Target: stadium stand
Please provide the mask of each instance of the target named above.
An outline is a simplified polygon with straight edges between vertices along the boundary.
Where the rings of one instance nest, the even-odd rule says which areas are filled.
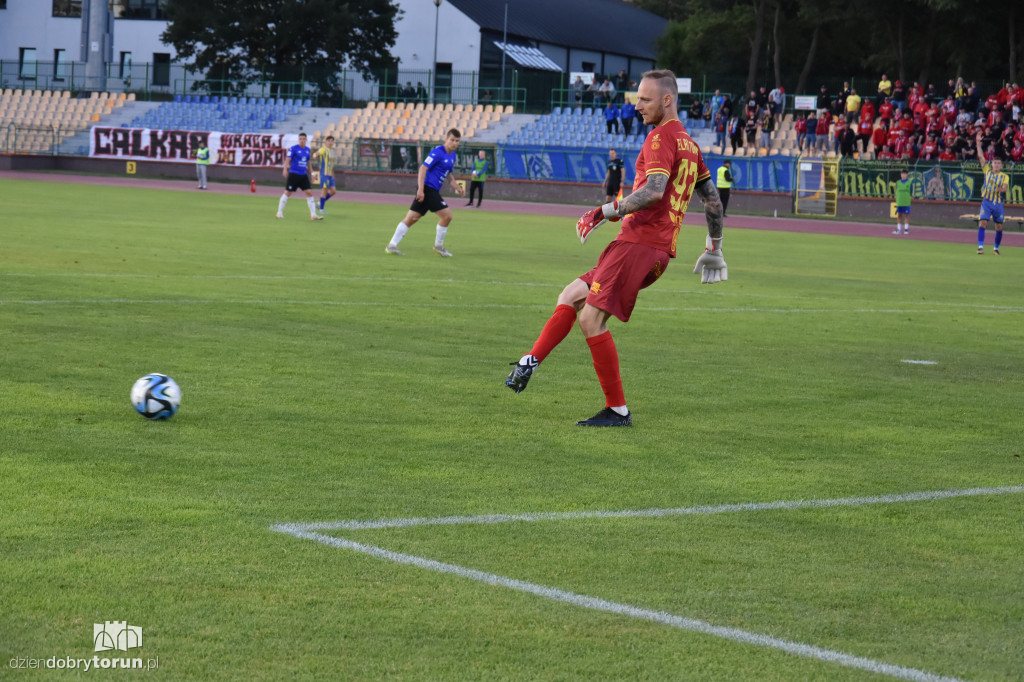
[[[435,105],[428,103],[388,103],[369,102],[366,108],[357,110],[352,114],[314,133],[314,142],[318,143],[320,138],[333,134],[338,140],[355,139],[396,139],[416,141],[442,140],[446,130],[453,127],[460,129],[463,141],[472,139],[478,131],[485,130],[489,124],[500,120],[505,110],[491,105]]]
[[[131,122],[131,127],[192,130],[212,130],[226,132],[251,132],[275,128],[289,117],[313,106],[311,100],[268,98],[225,97],[200,95],[176,95],[174,102],[166,102]]]
[[[50,149],[129,102],[136,100],[134,94],[91,93],[88,98],[72,98],[69,91],[28,91],[5,89],[0,96],[0,152],[40,153]]]

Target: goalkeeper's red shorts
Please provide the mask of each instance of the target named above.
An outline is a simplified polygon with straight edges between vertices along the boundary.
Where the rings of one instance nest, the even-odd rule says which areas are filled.
[[[610,243],[600,255],[597,266],[579,277],[591,287],[585,302],[607,312],[624,322],[628,322],[640,291],[657,281],[667,268],[670,258],[668,252],[646,245],[616,240]]]

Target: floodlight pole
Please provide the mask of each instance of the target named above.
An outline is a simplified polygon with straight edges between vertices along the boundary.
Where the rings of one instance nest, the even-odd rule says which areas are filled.
[[[432,80],[430,101],[432,105],[435,101],[435,95],[437,84],[437,52],[438,36],[439,14],[439,10],[442,0],[433,0],[435,7],[435,27]]]
[[[503,42],[501,72],[501,97],[503,101],[505,98],[505,79],[507,39],[508,15],[508,0],[506,0],[505,3],[504,22],[503,33]]]

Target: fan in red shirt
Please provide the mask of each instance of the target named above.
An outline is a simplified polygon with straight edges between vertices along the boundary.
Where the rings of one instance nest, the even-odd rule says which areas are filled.
[[[1024,140],[1015,140],[1014,146],[1010,152],[1010,156],[1015,163],[1019,163],[1024,161]]]
[[[937,135],[933,134],[929,134],[921,148],[919,158],[926,160],[933,160],[938,157],[939,149],[938,151],[939,145]]]
[[[861,153],[867,153],[868,141],[872,139],[873,125],[872,121],[862,119],[858,125],[857,139],[861,142]]]
[[[879,107],[878,112],[879,117],[884,121],[891,121],[893,114],[893,107],[889,97],[886,97],[883,102]]]
[[[957,157],[949,147],[944,147],[940,152],[938,156],[938,161],[956,161]]]
[[[861,107],[860,116],[860,121],[868,120],[873,122],[876,115],[874,102],[871,100],[865,100]]]
[[[912,117],[912,113],[908,110],[904,110],[898,124],[898,130],[902,130],[905,134],[909,135],[915,130],[916,126]]]
[[[889,134],[888,122],[883,119],[880,125],[873,130],[872,137],[872,142],[875,155],[876,158],[880,158],[879,154],[882,148],[886,146]]]
[[[624,218],[619,234],[602,252],[595,267],[569,283],[558,297],[556,309],[546,323],[530,352],[520,359],[506,379],[506,386],[516,393],[522,392],[538,366],[578,323],[588,345],[607,406],[592,418],[576,422],[580,426],[608,427],[632,425],[632,417],[626,405],[616,347],[606,322],[613,316],[628,322],[640,291],[657,281],[675,256],[677,240],[687,206],[694,192],[702,198],[708,229],[704,252],[698,259],[694,270],[706,284],[727,280],[728,274],[721,247],[724,211],[721,199],[700,151],[681,124],[676,110],[678,93],[675,74],[665,69],[644,73],[638,89],[636,108],[646,125],[653,125],[637,160],[633,192],[622,200],[609,202],[582,215],[575,228],[582,243],[603,223]]]

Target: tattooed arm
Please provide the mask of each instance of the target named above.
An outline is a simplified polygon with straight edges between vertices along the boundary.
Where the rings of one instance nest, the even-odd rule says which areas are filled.
[[[618,215],[622,217],[652,205],[661,200],[667,187],[668,179],[667,175],[655,174],[647,177],[645,185],[618,203]]]
[[[723,217],[724,211],[721,199],[714,182],[709,178],[695,187],[695,192],[703,200],[708,229],[708,236],[713,240],[721,240],[723,233]]]

